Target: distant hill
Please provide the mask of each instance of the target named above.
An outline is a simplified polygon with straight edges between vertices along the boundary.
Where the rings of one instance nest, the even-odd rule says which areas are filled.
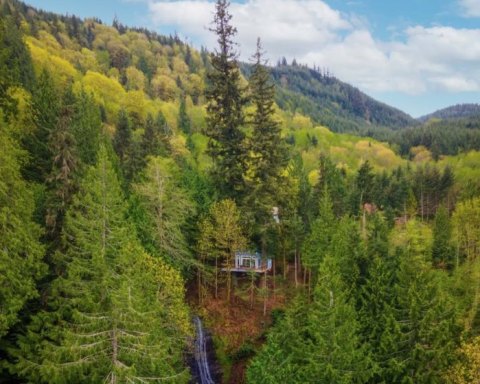
[[[407,114],[397,109],[375,100],[354,87],[341,81],[329,74],[324,74],[301,65],[277,65],[271,69],[272,76],[277,86],[277,103],[282,109],[307,115],[316,123],[327,126],[332,130],[338,132],[360,132],[384,127],[396,130],[417,124],[416,120]],[[248,77],[249,67],[244,64],[243,69]]]
[[[480,118],[480,104],[475,104],[459,104],[445,108],[419,118],[417,119],[421,122],[425,122],[433,118],[445,120],[461,119],[466,118],[477,116]]]

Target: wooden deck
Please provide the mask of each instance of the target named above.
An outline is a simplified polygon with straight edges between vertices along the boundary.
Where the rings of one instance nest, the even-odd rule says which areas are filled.
[[[222,268],[223,273],[224,272],[228,272],[228,271],[236,273],[247,273],[251,272],[258,273],[264,273],[269,271],[272,269],[265,266],[261,267],[263,268],[251,268],[243,267],[227,269],[228,268]]]

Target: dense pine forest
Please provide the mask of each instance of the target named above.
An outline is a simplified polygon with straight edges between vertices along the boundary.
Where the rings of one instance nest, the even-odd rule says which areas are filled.
[[[17,0],[0,1],[0,383],[192,383],[198,379],[193,365],[195,332],[192,317],[200,315],[212,336],[219,383],[442,383],[463,384],[480,382],[480,121],[476,106],[457,107],[420,121],[375,100],[335,78],[330,72],[280,60],[276,66],[268,67],[260,38],[250,63],[239,62],[235,23],[226,0],[216,0],[214,19],[207,22],[218,41],[213,52],[192,47],[177,36],[163,36],[145,29],[126,27],[116,18],[110,26],[100,20],[58,15],[33,8]],[[248,252],[272,263],[259,272],[247,264],[240,273],[234,272],[238,252]]]

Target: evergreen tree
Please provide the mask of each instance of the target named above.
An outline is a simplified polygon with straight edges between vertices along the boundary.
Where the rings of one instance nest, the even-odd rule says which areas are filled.
[[[333,209],[336,215],[340,216],[344,214],[346,210],[345,206],[347,193],[346,187],[345,176],[342,170],[338,169],[332,161],[330,157],[321,154],[320,158],[319,177],[318,183],[314,186],[312,196],[312,217],[318,217],[319,202],[326,187],[332,199]]]
[[[320,210],[318,218],[313,223],[310,232],[303,245],[303,261],[304,265],[312,270],[315,277],[319,267],[328,251],[329,251],[336,228],[336,219],[333,213],[332,203],[328,192],[325,188],[322,199],[320,202]]]
[[[451,269],[455,263],[455,255],[454,250],[451,244],[451,236],[452,232],[449,215],[447,208],[442,205],[437,211],[434,224],[433,231],[432,257],[434,266],[442,268]]]
[[[191,122],[190,118],[187,113],[186,108],[186,100],[185,96],[183,96],[180,101],[179,112],[177,120],[178,122],[177,124],[180,130],[188,136],[191,132]]]
[[[72,128],[71,130],[75,140],[78,156],[82,163],[86,165],[94,165],[96,162],[96,156],[98,152],[100,143],[100,139],[102,132],[102,124],[99,107],[96,104],[92,96],[82,90],[77,96],[74,107],[74,111],[71,124]]]
[[[89,169],[67,214],[65,228],[66,254],[58,254],[58,263],[63,271],[53,285],[48,311],[41,312],[33,318],[27,335],[19,340],[19,349],[16,353],[18,363],[12,366],[13,371],[32,382],[66,383],[70,382],[87,383],[104,381],[114,383],[152,381],[160,381],[173,377],[178,383],[188,382],[188,373],[183,369],[182,356],[188,330],[188,316],[182,301],[183,292],[182,283],[178,273],[164,265],[161,260],[150,257],[138,245],[131,227],[125,219],[126,209],[120,186],[105,148],[101,146],[98,158],[98,165]]]
[[[455,322],[456,318],[453,303],[438,281],[444,277],[435,275],[442,272],[434,272],[429,265],[429,249],[424,238],[418,230],[414,221],[409,221],[407,228],[408,244],[400,260],[395,291],[394,321],[391,326],[396,327],[398,336],[390,344],[390,357],[389,365],[394,368],[396,375],[390,382],[413,383],[425,383],[442,382],[443,374],[453,361],[454,351],[458,343],[458,328]]]
[[[191,253],[184,232],[185,223],[194,215],[194,206],[188,193],[180,185],[179,175],[180,171],[178,167],[172,160],[155,157],[150,159],[145,172],[143,181],[135,185],[134,189],[140,198],[140,204],[146,212],[146,216],[151,227],[150,231],[156,250],[162,258],[178,269],[186,270],[192,266],[193,262]]]
[[[326,255],[320,266],[318,282],[315,288],[313,302],[308,315],[308,333],[311,339],[305,340],[306,358],[307,363],[305,368],[299,372],[304,378],[304,382],[347,383],[368,383],[373,371],[373,367],[367,345],[362,344],[360,337],[360,324],[358,320],[355,305],[350,296],[350,290],[345,284],[341,277],[338,262],[334,259],[338,256],[337,255]]]
[[[374,215],[369,227],[367,242],[365,262],[360,266],[360,286],[357,291],[359,314],[361,325],[362,341],[368,345],[377,368],[373,373],[372,382],[398,382],[398,373],[394,358],[397,351],[397,342],[400,337],[399,323],[396,323],[394,309],[396,303],[395,298],[395,288],[397,281],[396,275],[399,265],[399,254],[389,255],[388,231],[383,219],[378,215]]]
[[[5,117],[16,112],[16,103],[8,93],[8,89],[13,86],[20,86],[32,92],[35,87],[35,76],[32,62],[30,54],[22,39],[21,33],[11,17],[1,17],[0,24],[0,106],[6,115]]]
[[[211,56],[212,69],[207,75],[207,88],[206,92],[207,104],[207,126],[206,133],[209,139],[207,154],[213,159],[213,176],[222,196],[238,199],[244,194],[244,176],[246,165],[245,135],[241,128],[244,122],[244,116],[243,107],[245,103],[243,92],[240,85],[240,73],[233,39],[237,31],[230,23],[232,16],[228,13],[229,2],[225,0],[217,0],[216,9],[212,31],[217,35],[218,47]]]
[[[357,175],[355,181],[355,188],[352,195],[352,209],[354,213],[357,213],[362,206],[366,203],[373,203],[373,199],[374,177],[373,169],[368,160],[362,164],[362,165],[357,172]]]
[[[131,148],[132,140],[132,130],[130,121],[127,113],[123,108],[118,115],[118,120],[115,134],[113,142],[114,148],[121,162],[124,163],[127,161]]]
[[[72,88],[68,88],[63,97],[62,104],[56,128],[51,134],[49,140],[50,151],[53,155],[53,163],[51,169],[51,173],[47,179],[48,191],[49,195],[46,204],[46,225],[53,239],[58,240],[63,223],[63,219],[67,208],[76,189],[76,173],[79,163],[76,153],[76,142],[72,132],[72,121],[74,114],[75,99],[71,89]]]
[[[313,302],[309,303],[297,299],[287,311],[285,319],[276,325],[271,332],[263,349],[253,361],[247,373],[248,383],[272,383],[284,382],[296,384],[305,383],[368,383],[374,370],[368,349],[360,342],[360,326],[354,304],[350,297],[350,290],[342,280],[338,264],[333,256],[327,253],[319,268],[319,279],[314,291]]]
[[[145,128],[142,143],[141,145],[144,158],[150,156],[165,156],[169,148],[169,143],[168,138],[171,134],[171,131],[163,114],[160,110],[155,120],[152,115],[148,114],[145,124]]]
[[[290,304],[284,316],[270,331],[267,336],[267,340],[260,351],[253,359],[247,370],[247,382],[250,384],[274,384],[282,382],[294,384],[301,384],[305,383],[303,375],[298,374],[304,370],[305,358],[305,347],[304,343],[305,339],[307,323],[308,322],[306,313],[309,302],[302,296],[297,296]]]
[[[248,191],[245,206],[252,213],[253,223],[257,225],[262,244],[266,242],[265,237],[268,227],[273,224],[272,213],[273,207],[280,207],[282,186],[286,182],[283,173],[287,165],[288,157],[286,144],[282,138],[279,124],[274,118],[274,100],[275,88],[271,81],[269,73],[265,66],[260,39],[257,40],[257,50],[253,58],[254,62],[253,69],[249,82],[252,103],[255,109],[251,118],[252,132],[248,147],[250,156],[247,175]]]
[[[53,155],[49,143],[50,136],[57,126],[59,113],[61,105],[61,100],[50,73],[45,69],[39,77],[37,86],[32,95],[32,105],[35,128],[33,132],[25,138],[24,144],[30,155],[30,160],[25,169],[24,173],[27,179],[39,182],[44,182],[50,174],[53,162]]]
[[[18,313],[28,301],[38,296],[35,282],[44,275],[45,269],[42,260],[44,250],[39,241],[42,232],[39,226],[33,222],[33,216],[35,205],[32,187],[22,179],[20,169],[25,160],[25,153],[20,148],[19,144],[14,138],[15,134],[0,116],[0,256],[0,314],[0,339],[4,336],[12,325],[18,321]]]

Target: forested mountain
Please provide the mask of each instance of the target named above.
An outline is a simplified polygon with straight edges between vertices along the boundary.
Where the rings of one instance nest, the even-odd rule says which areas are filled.
[[[252,66],[240,65],[235,47],[236,32],[227,0],[216,0],[212,29],[219,45],[211,52],[196,50],[175,36],[162,36],[148,30],[128,28],[115,19],[111,27],[96,19],[87,20],[40,11],[16,0],[0,0],[0,288],[0,383],[185,383],[196,380],[191,315],[200,315],[211,330],[223,383],[470,383],[479,381],[480,320],[480,161],[477,120],[468,118],[457,131],[443,121],[407,129],[413,122],[409,116],[377,102],[331,76],[298,65],[266,67],[259,38]],[[391,145],[351,133],[386,135]]]
[[[431,119],[438,119],[447,120],[467,118],[471,117],[475,117],[480,118],[480,104],[458,104],[434,112],[430,114],[418,118],[418,121],[425,122]]]
[[[341,81],[327,72],[322,72],[318,69],[313,69],[294,63],[288,66],[285,60],[270,69],[277,88],[276,102],[282,109],[303,114],[312,118],[314,122],[328,127],[334,132],[357,132],[378,127],[388,127],[394,130],[415,125],[415,120],[404,112],[377,101],[350,85]]]

